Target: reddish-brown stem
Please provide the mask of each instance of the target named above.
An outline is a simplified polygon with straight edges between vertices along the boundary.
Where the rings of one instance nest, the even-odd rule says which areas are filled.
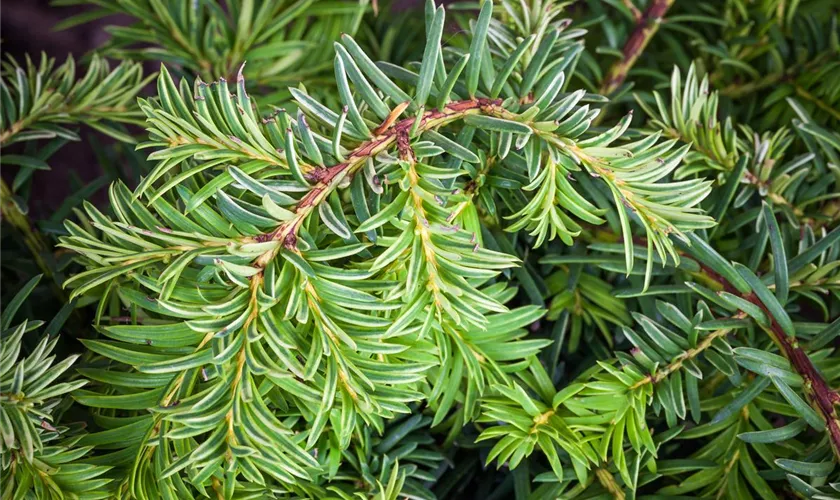
[[[674,2],[674,0],[654,0],[641,16],[637,20],[636,26],[622,49],[623,58],[614,63],[608,72],[602,84],[600,92],[604,95],[609,95],[619,88],[626,78],[629,72],[658,29],[662,19]]]
[[[294,248],[296,240],[295,233],[307,215],[333,191],[344,177],[351,175],[365,164],[368,159],[384,151],[395,144],[400,137],[407,138],[414,127],[418,130],[429,130],[474,113],[482,113],[492,114],[493,110],[502,103],[500,99],[478,98],[451,102],[441,110],[431,110],[418,117],[411,117],[398,121],[391,117],[381,127],[377,128],[378,135],[362,143],[349,154],[345,161],[336,165],[311,172],[308,178],[318,183],[299,200],[295,208],[295,217],[279,226],[271,232],[256,237],[257,241],[281,240],[287,248]],[[256,261],[256,266],[263,267],[274,257],[275,251],[268,251]]]
[[[796,338],[786,335],[779,324],[760,300],[753,294],[748,294],[745,298],[762,309],[771,321],[770,326],[766,330],[792,365],[797,373],[802,377],[804,382],[803,386],[810,404],[814,407],[826,422],[827,429],[835,456],[840,460],[840,421],[835,407],[840,401],[840,395],[831,388],[813,364],[805,351],[800,347]]]
[[[762,302],[754,293],[742,294],[722,276],[701,263],[701,268],[706,276],[722,286],[724,290],[752,303],[760,308],[770,320],[770,325],[763,328],[777,345],[784,356],[791,364],[794,369],[803,379],[803,385],[807,399],[811,405],[825,421],[831,444],[836,457],[840,460],[840,421],[835,406],[840,404],[840,394],[831,388],[813,364],[805,351],[800,347],[796,338],[789,336],[785,333],[776,319]]]
[[[808,402],[819,414],[826,423],[826,427],[835,456],[840,460],[840,418],[835,407],[840,405],[840,392],[831,388],[813,364],[807,354],[800,346],[796,338],[789,336],[785,333],[776,319],[758,297],[753,293],[742,294],[723,276],[701,262],[697,261],[690,256],[680,251],[682,257],[694,260],[699,264],[702,277],[718,285],[725,291],[750,302],[759,307],[770,320],[770,324],[763,328],[779,348],[782,354],[791,364],[792,368],[803,378],[803,385]],[[641,237],[636,243],[646,245],[646,240]],[[644,383],[651,381],[655,382],[654,377],[644,379]]]

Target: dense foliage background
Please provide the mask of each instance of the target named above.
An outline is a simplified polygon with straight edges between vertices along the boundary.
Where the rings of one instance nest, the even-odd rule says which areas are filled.
[[[35,3],[4,4],[0,137],[2,152],[2,302],[0,368],[0,490],[3,498],[558,498],[840,498],[840,33],[838,7],[832,0],[670,0],[512,1],[446,4],[352,0],[57,0],[47,10],[55,26],[30,27],[25,38],[8,23],[30,23]]]

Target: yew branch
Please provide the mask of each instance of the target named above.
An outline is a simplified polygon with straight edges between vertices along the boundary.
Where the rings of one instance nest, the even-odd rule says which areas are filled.
[[[835,456],[840,460],[840,421],[835,405],[840,404],[840,394],[830,387],[813,363],[807,354],[800,346],[797,339],[785,333],[776,319],[768,309],[754,293],[742,294],[722,276],[700,262],[701,270],[708,278],[717,283],[726,291],[742,298],[760,307],[770,321],[770,326],[762,327],[765,331],[777,345],[783,355],[791,364],[793,368],[802,378],[804,382],[803,386],[807,400],[826,422],[826,428]]]

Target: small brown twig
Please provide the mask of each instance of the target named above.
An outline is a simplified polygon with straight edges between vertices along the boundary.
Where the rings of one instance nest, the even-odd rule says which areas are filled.
[[[600,93],[605,96],[611,94],[620,87],[625,80],[629,72],[658,29],[662,19],[673,4],[675,0],[653,0],[652,4],[641,15],[636,18],[636,26],[624,46],[622,51],[623,57],[612,65],[602,83]],[[634,16],[638,13],[637,8],[635,13],[631,10]]]

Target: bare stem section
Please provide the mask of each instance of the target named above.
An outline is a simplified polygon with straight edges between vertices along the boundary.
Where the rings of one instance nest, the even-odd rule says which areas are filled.
[[[617,90],[625,80],[630,70],[633,66],[657,31],[662,19],[673,4],[675,0],[654,0],[648,9],[638,17],[636,26],[624,46],[622,59],[614,63],[607,74],[601,86],[601,94],[606,95],[611,94]]]

